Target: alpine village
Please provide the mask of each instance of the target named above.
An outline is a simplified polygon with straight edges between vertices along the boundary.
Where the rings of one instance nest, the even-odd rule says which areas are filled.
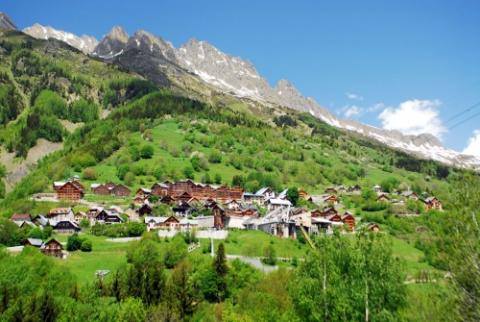
[[[241,93],[250,87],[247,76],[255,81],[262,78],[251,64],[226,54],[204,41],[192,40],[178,49],[161,38],[142,30],[130,35],[117,25],[101,41],[36,24],[21,31],[5,13],[0,13],[0,321],[425,321],[480,321],[480,251],[479,246],[480,164],[467,156],[429,158],[438,148],[429,144],[426,155],[393,146],[368,133],[336,125],[335,117],[297,91],[290,83],[277,85],[290,96],[281,98],[269,86],[262,98]],[[209,62],[197,63],[196,59],[225,62],[229,67],[216,71]],[[218,75],[234,84],[227,90]]]

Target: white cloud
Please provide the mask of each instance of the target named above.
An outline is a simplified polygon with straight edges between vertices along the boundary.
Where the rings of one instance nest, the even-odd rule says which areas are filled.
[[[351,93],[347,92],[346,94],[345,92],[346,97],[351,100],[354,100],[363,101],[363,96],[353,93]]]
[[[475,130],[472,137],[470,138],[467,146],[463,151],[464,154],[472,155],[480,157],[480,130]]]
[[[355,105],[346,105],[342,110],[344,115],[348,118],[361,114],[363,111],[363,109],[362,108]]]
[[[405,134],[417,135],[424,133],[428,133],[440,138],[441,136],[446,130],[439,116],[438,108],[441,103],[437,100],[418,100],[409,100],[402,103],[397,107],[387,107],[378,116],[382,123],[384,129],[393,130],[397,130]]]

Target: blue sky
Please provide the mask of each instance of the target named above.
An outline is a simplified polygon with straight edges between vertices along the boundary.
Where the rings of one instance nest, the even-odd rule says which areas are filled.
[[[130,33],[142,28],[171,41],[176,47],[193,37],[210,42],[224,52],[242,57],[254,63],[258,71],[273,84],[281,78],[289,79],[304,95],[313,97],[322,105],[343,117],[347,115],[363,122],[381,127],[395,128],[410,133],[426,130],[440,136],[445,145],[461,152],[478,129],[476,140],[469,151],[480,150],[480,117],[473,118],[451,130],[447,129],[470,114],[448,121],[455,114],[480,101],[480,1],[315,1],[130,1],[52,1],[3,0],[0,4],[0,10],[10,15],[20,29],[36,22],[78,34],[88,34],[100,38],[114,25],[121,25]],[[470,115],[480,111],[478,106]]]

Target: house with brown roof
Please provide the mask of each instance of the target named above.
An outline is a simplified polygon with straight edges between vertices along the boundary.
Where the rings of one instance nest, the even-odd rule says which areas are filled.
[[[74,215],[72,208],[52,208],[46,216],[49,220],[55,221],[68,220],[73,221],[75,220]]]
[[[355,218],[351,212],[346,211],[342,216],[341,218],[343,223],[345,224],[348,229],[348,230],[353,231],[355,230],[355,222],[356,224]]]
[[[429,210],[443,210],[443,207],[441,202],[438,198],[434,197],[429,197],[423,200],[426,209]]]
[[[46,255],[54,257],[63,258],[63,245],[55,239],[50,239],[50,240],[43,244],[40,248],[41,252]]]
[[[75,180],[71,180],[66,182],[54,182],[53,188],[56,193],[58,199],[65,200],[76,201],[84,197],[84,187],[79,181]]]

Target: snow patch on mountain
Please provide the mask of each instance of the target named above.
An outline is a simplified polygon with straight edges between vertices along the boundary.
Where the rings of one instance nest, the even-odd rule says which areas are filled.
[[[41,25],[37,23],[29,27],[24,28],[23,32],[35,38],[40,39],[56,39],[62,41],[79,50],[87,54],[91,53],[95,48],[98,44],[97,39],[91,36],[86,35],[78,36],[69,32],[64,31],[55,29],[53,27]]]

